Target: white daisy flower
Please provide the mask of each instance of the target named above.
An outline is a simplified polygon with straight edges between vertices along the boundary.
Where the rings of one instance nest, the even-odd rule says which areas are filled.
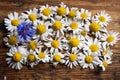
[[[100,59],[92,53],[90,52],[85,52],[84,50],[84,53],[80,53],[80,58],[79,56],[80,61],[79,62],[81,67],[83,68],[87,68],[94,69],[94,67],[95,67],[100,63],[96,62]]]
[[[86,44],[83,49],[84,51],[88,51],[94,53],[96,55],[101,55],[100,51],[102,50],[101,46],[101,42],[96,38],[95,39],[89,38],[88,39],[86,42]]]
[[[101,38],[102,41],[104,41],[104,44],[108,45],[109,47],[109,45],[112,46],[119,40],[119,33],[117,32],[110,31],[106,34],[103,34]]]
[[[57,64],[61,63],[61,64],[65,63],[64,57],[66,56],[60,52],[55,51],[53,55],[51,55],[51,64],[52,62],[53,66],[57,66]]]
[[[8,65],[9,63],[9,67],[12,67],[12,69],[20,70],[22,68],[22,64],[24,64],[24,57],[26,56],[27,50],[25,48],[18,46],[20,47],[11,47],[8,53],[7,54],[8,57],[6,59]]]
[[[66,65],[71,68],[74,66],[75,68],[78,64],[79,60],[79,52],[78,54],[79,50],[73,50],[71,51],[67,51],[65,59],[66,61],[65,60],[65,65]]]
[[[99,23],[94,21],[92,21],[89,26],[89,31],[91,31],[91,35],[92,34],[99,38],[100,36],[101,38],[101,32],[107,33],[107,31],[105,27],[101,27]]]
[[[53,35],[57,37],[60,37],[60,33],[62,35],[64,35],[65,26],[66,24],[65,25],[65,20],[64,19],[58,20],[52,19],[52,23],[51,27],[53,31]]]
[[[59,52],[59,50],[62,51],[63,50],[62,46],[64,45],[62,42],[63,37],[60,37],[56,39],[49,38],[51,39],[47,39],[45,43],[44,43],[48,49],[49,48],[50,48],[50,52],[52,55],[55,50],[55,52]]]
[[[18,45],[19,41],[16,34],[14,33],[10,33],[7,35],[8,36],[3,39],[3,40],[8,47],[12,47],[16,45]]]
[[[82,8],[80,11],[77,11],[77,17],[81,22],[85,24],[89,23],[88,19],[89,21],[91,17],[91,13],[87,10]]]
[[[84,46],[84,41],[82,41],[80,35],[79,35],[69,34],[71,35],[66,35],[66,40],[63,41],[66,41],[66,45],[65,43],[66,47],[69,47],[66,49],[75,49],[73,50],[82,49]]]
[[[26,58],[25,56],[25,61],[28,67],[29,66],[32,68],[39,63],[38,62],[38,61],[36,52],[32,51],[29,51],[27,54]]]
[[[33,40],[32,40],[28,43],[24,43],[23,45],[29,48],[30,51],[38,51],[38,48],[43,47],[42,43],[43,45],[43,43],[37,39]]]
[[[66,28],[66,32],[71,31],[72,31],[73,34],[77,34],[81,31],[80,27],[81,29],[82,25],[79,21],[74,20],[70,20],[66,22],[68,23],[68,24]]]
[[[107,65],[112,63],[111,58],[107,59],[109,58],[103,57],[105,58],[101,58],[103,59],[98,61],[99,63],[100,68],[101,67],[104,72],[105,70],[105,68],[109,66]]]
[[[8,14],[8,18],[6,18],[4,19],[5,25],[6,27],[7,25],[6,29],[11,32],[16,31],[17,30],[17,26],[21,23],[21,21],[20,17],[19,17],[17,12],[12,13]]]
[[[49,53],[48,49],[46,49],[43,51],[41,47],[37,50],[39,51],[35,51],[37,52],[37,56],[38,62],[48,63],[50,61],[50,57],[48,53]]]
[[[52,29],[50,29],[48,28],[51,23],[48,21],[47,22],[41,21],[41,23],[40,21],[36,27],[34,27],[36,31],[36,35],[33,36],[33,38],[40,38],[42,40],[46,40],[47,37],[52,35]]]
[[[71,19],[75,20],[77,16],[77,14],[78,8],[73,7],[68,10],[67,8],[67,12],[66,10],[68,20],[72,20]]]
[[[49,7],[48,3],[47,5],[43,6],[42,5],[39,9],[40,11],[39,16],[46,20],[47,19],[53,18],[50,16],[53,16],[53,10],[54,8],[53,7]]]
[[[105,44],[104,46],[104,42],[102,45],[102,55],[107,58],[111,58],[112,54],[113,56],[112,49],[111,51],[109,46],[108,48]]]
[[[28,11],[25,12],[27,13],[22,13],[21,16],[22,14],[21,18],[27,22],[32,23],[34,26],[37,25],[38,21],[39,23],[38,16],[38,9],[34,8],[35,9],[31,9]]]
[[[82,41],[83,40],[84,41],[89,39],[90,35],[89,37],[89,32],[85,29],[86,28],[82,26],[80,29],[80,32],[79,30],[78,35],[80,35]]]
[[[53,8],[55,8],[55,18],[59,20],[63,18],[63,16],[66,16],[67,12],[67,10],[69,10],[67,6],[62,2],[60,2],[62,3],[57,6]]]
[[[106,27],[111,20],[111,16],[108,15],[110,14],[108,14],[104,11],[100,11],[102,12],[98,12],[95,16],[93,16],[92,20],[98,22],[101,26],[102,27]]]

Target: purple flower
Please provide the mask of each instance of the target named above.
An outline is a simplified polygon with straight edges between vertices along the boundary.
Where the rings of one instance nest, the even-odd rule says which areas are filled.
[[[17,26],[18,36],[19,41],[22,42],[26,42],[31,40],[31,36],[32,38],[35,33],[35,29],[33,29],[32,24],[31,24],[27,22],[23,22]]]

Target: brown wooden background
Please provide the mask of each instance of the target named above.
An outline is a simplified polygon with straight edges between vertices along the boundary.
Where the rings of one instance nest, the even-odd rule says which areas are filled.
[[[113,30],[119,32],[120,32],[120,0],[0,0],[0,80],[3,80],[3,76],[6,75],[7,79],[8,80],[120,80],[120,41],[113,47],[112,48],[114,53],[113,58],[113,63],[107,67],[106,71],[105,72],[98,70],[100,69],[91,70],[91,71],[87,69],[82,69],[78,67],[77,68],[69,69],[66,66],[60,65],[55,68],[52,67],[47,64],[42,64],[37,66],[33,69],[28,69],[27,67],[23,67],[22,70],[18,71],[13,70],[10,68],[8,68],[8,66],[6,63],[5,58],[6,53],[8,50],[8,49],[4,44],[2,40],[6,35],[7,32],[4,25],[3,20],[10,12],[12,12],[16,11],[20,13],[24,11],[35,7],[37,8],[41,5],[47,4],[52,5],[56,5],[60,3],[61,1],[68,5],[70,7],[74,6],[75,7],[81,8],[85,8],[92,12],[93,14],[93,15],[97,12],[101,10],[106,10],[112,17],[112,21],[109,25],[108,28],[109,30]]]

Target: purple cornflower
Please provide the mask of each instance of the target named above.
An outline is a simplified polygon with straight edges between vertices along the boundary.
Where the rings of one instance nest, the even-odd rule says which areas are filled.
[[[35,29],[33,29],[32,24],[31,24],[27,22],[23,22],[17,26],[18,36],[19,41],[21,42],[25,42],[30,41],[32,36],[35,34]]]

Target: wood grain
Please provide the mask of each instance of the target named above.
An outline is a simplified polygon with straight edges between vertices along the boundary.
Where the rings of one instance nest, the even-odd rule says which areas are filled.
[[[106,71],[104,72],[99,69],[92,70],[84,69],[82,70],[81,68],[77,67],[78,68],[69,69],[65,66],[64,65],[60,65],[55,68],[46,64],[41,64],[37,66],[33,69],[28,69],[28,68],[24,66],[21,71],[16,71],[9,68],[5,61],[6,53],[9,49],[5,46],[2,40],[6,35],[7,31],[5,28],[3,21],[6,16],[11,12],[13,12],[15,11],[20,13],[24,11],[35,7],[37,8],[42,5],[48,4],[53,6],[59,4],[60,2],[64,2],[66,4],[70,7],[78,7],[79,9],[81,8],[85,8],[92,12],[93,14],[93,15],[97,12],[101,10],[104,10],[112,16],[112,22],[109,24],[108,29],[109,30],[113,30],[119,32],[120,32],[120,0],[0,0],[0,80],[3,80],[4,75],[6,75],[7,79],[8,80],[119,80],[120,78],[120,41],[113,47],[112,48],[114,54],[112,59],[113,63],[107,67]]]

